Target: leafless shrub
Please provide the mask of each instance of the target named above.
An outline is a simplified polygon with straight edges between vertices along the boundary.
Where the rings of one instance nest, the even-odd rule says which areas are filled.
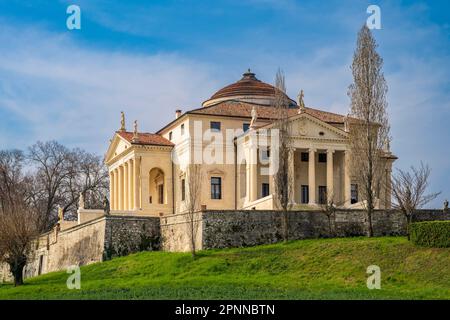
[[[424,165],[421,161],[420,167],[411,166],[410,171],[404,171],[398,168],[392,178],[392,193],[394,200],[393,207],[402,211],[408,221],[407,228],[408,240],[410,236],[409,231],[409,225],[412,221],[415,210],[417,210],[436,198],[441,192],[426,194],[426,191],[429,185],[428,181],[431,171],[428,165]]]

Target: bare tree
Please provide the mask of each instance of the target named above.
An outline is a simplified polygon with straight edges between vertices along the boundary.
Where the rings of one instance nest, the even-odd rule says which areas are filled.
[[[29,205],[28,190],[30,182],[27,176],[23,174],[23,165],[24,157],[21,151],[13,150],[15,151],[0,151],[0,261],[8,264],[13,275],[15,287],[23,284],[23,270],[27,263],[29,255],[32,249],[32,243],[39,234],[38,214],[36,210]]]
[[[181,187],[186,189],[182,190],[182,194],[184,193],[185,202],[185,206],[187,211],[186,215],[188,224],[188,233],[190,241],[191,252],[193,257],[197,256],[196,255],[196,242],[199,220],[197,214],[200,208],[201,190],[201,185],[203,177],[201,165],[199,164],[190,164],[186,173],[185,186]]]
[[[62,187],[64,203],[63,212],[72,214],[76,213],[80,193],[84,196],[86,207],[93,208],[101,208],[103,199],[108,190],[108,173],[100,156],[92,154],[80,149],[75,149],[70,152],[68,157],[70,160],[67,165],[68,173],[67,178],[63,180]]]
[[[276,108],[277,119],[275,120],[274,129],[278,129],[279,135],[278,147],[279,152],[278,159],[279,161],[277,170],[273,177],[276,201],[279,206],[282,210],[282,220],[283,240],[286,241],[289,239],[289,216],[288,211],[291,209],[292,205],[293,190],[291,190],[291,179],[293,179],[293,175],[290,171],[290,166],[289,161],[293,159],[290,157],[291,147],[290,137],[289,110],[289,102],[285,92],[286,92],[284,73],[279,69],[276,74],[274,107]]]
[[[436,193],[424,194],[429,185],[428,181],[431,170],[428,165],[425,165],[421,162],[419,169],[411,166],[411,171],[404,171],[400,169],[396,169],[396,173],[392,178],[392,192],[394,200],[394,204],[393,207],[402,211],[407,221],[407,229],[408,241],[410,237],[409,226],[412,223],[414,212],[436,198],[441,192]]]
[[[338,202],[337,203],[334,193],[330,192],[332,193],[327,193],[327,201],[323,204],[320,205],[320,208],[323,214],[327,217],[330,236],[334,236],[335,234],[334,223],[336,211],[338,207],[343,205],[346,201]]]
[[[108,176],[107,171],[99,156],[91,154],[79,149],[70,150],[62,145],[55,141],[48,142],[38,142],[29,148],[28,157],[31,165],[35,171],[33,186],[31,190],[31,197],[35,208],[41,213],[40,224],[43,228],[48,229],[57,221],[57,217],[56,210],[57,206],[62,206],[64,214],[74,216],[76,213],[79,196],[81,192],[89,204],[94,207],[101,207],[104,194],[106,193],[108,186]]]
[[[356,177],[357,181],[362,187],[363,195],[366,200],[366,208],[368,220],[368,236],[373,236],[372,215],[377,194],[377,189],[381,184],[386,164],[386,160],[382,158],[383,146],[390,140],[389,133],[390,128],[386,111],[387,105],[386,99],[387,85],[382,70],[383,60],[376,51],[377,44],[370,30],[364,25],[358,35],[357,46],[351,67],[354,81],[349,88],[349,95],[351,99],[351,115],[358,120],[350,121],[350,140],[352,160],[352,175]]]

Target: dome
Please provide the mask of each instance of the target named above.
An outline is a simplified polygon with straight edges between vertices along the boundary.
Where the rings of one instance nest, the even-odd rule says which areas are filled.
[[[263,105],[272,105],[275,97],[275,87],[269,84],[263,82],[257,79],[254,73],[249,70],[245,72],[240,80],[221,89],[212,95],[210,99],[204,102],[202,106],[206,107],[227,100],[234,100],[242,102],[248,102]],[[294,101],[285,96],[290,100],[292,106],[297,105]]]

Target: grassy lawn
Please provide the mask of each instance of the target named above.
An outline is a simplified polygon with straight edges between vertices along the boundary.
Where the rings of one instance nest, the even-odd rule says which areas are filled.
[[[57,272],[26,280],[25,286],[15,288],[9,284],[0,285],[0,299],[450,299],[450,249],[417,248],[402,237],[384,237],[380,238],[354,238],[305,240],[247,248],[202,251],[195,260],[187,253],[145,252],[86,266],[81,268],[81,290],[68,290],[66,286],[67,273]],[[377,265],[381,268],[382,278],[381,290],[368,290],[366,286],[366,268],[370,265]]]

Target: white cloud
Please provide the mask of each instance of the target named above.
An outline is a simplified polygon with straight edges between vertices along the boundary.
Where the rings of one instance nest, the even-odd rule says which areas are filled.
[[[2,137],[2,147],[24,147],[37,140],[56,139],[70,145],[84,147],[91,151],[102,152],[106,149],[109,139],[118,127],[120,110],[125,110],[129,128],[133,119],[139,119],[140,130],[155,131],[174,117],[174,111],[178,108],[195,108],[218,87],[212,75],[214,68],[205,64],[186,59],[176,54],[138,55],[120,52],[109,52],[84,49],[76,46],[70,39],[70,34],[66,36],[57,36],[43,31],[21,30],[10,28],[2,28],[0,35],[0,43],[4,44],[0,54],[0,113],[15,119],[16,130],[7,130],[9,123],[0,130]],[[22,135],[16,127],[24,128],[27,133]]]

